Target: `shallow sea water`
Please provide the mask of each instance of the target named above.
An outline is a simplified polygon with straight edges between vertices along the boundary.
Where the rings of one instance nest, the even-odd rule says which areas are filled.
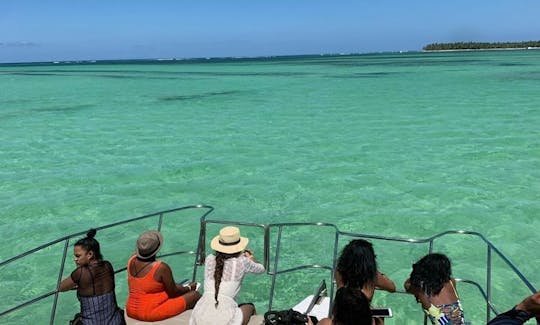
[[[386,54],[176,62],[0,66],[0,229],[4,248],[0,253],[1,260],[62,236],[147,213],[189,204],[206,203],[216,208],[211,218],[261,223],[297,221],[321,221],[336,224],[341,230],[410,238],[424,238],[446,230],[478,231],[500,248],[537,288],[540,284],[537,259],[531,258],[531,249],[538,246],[540,199],[540,109],[537,98],[540,91],[540,51],[492,51],[478,52]],[[25,280],[28,275],[47,289],[57,278],[42,269],[61,249],[44,252],[37,263],[0,270],[6,296],[12,298],[40,291]],[[452,236],[437,247],[453,259],[456,278],[486,277],[483,263],[485,248],[476,241]],[[410,264],[426,251],[374,241],[381,269],[400,287],[410,272]],[[396,315],[387,324],[417,324],[421,319],[420,308],[410,296],[377,294],[375,303],[392,306]],[[308,261],[314,246],[327,247],[325,233],[297,231],[289,235],[291,251],[284,254],[291,262]],[[493,279],[498,290],[497,304],[504,311],[528,292],[500,263]],[[105,254],[118,268],[125,263],[121,253],[140,229],[125,228],[115,233],[97,233]],[[312,270],[290,287],[286,275],[277,304],[282,308],[297,300],[297,292],[314,286]],[[263,291],[270,287],[266,277],[248,277],[242,299],[256,301],[260,313],[264,310]],[[464,286],[459,289],[473,324],[481,324],[485,313],[477,292]],[[76,307],[73,294],[62,295],[58,323],[65,322]],[[168,237],[189,241],[194,230],[188,222]],[[125,299],[125,278],[117,279],[121,305]],[[179,279],[189,270],[178,260]],[[37,312],[24,316],[39,321],[43,316]],[[50,306],[35,308],[48,316]],[[252,244],[255,250],[263,244],[255,239]]]

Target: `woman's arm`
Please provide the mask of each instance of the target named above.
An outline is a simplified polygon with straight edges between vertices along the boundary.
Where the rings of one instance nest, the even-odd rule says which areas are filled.
[[[404,284],[405,291],[414,295],[417,301],[421,303],[423,308],[428,310],[431,305],[431,304],[425,294],[418,288],[410,284],[410,279],[407,279]]]
[[[253,254],[250,250],[245,250],[243,254],[247,258],[249,262],[247,266],[247,272],[254,273],[263,273],[265,270],[264,266],[256,260]]]
[[[396,287],[393,281],[388,278],[385,274],[378,272],[377,271],[377,275],[375,283],[375,287],[389,292],[394,292],[396,291]]]
[[[59,287],[58,291],[62,292],[75,289],[77,288],[77,284],[75,283],[70,275],[61,282]]]
[[[156,276],[158,277],[159,281],[163,283],[165,287],[165,290],[169,298],[173,298],[181,296],[184,294],[193,290],[196,288],[196,283],[192,283],[187,287],[175,283],[170,267],[165,263],[163,261],[156,272]]]

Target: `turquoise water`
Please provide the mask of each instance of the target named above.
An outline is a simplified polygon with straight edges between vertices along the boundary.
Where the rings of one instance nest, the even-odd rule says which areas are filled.
[[[537,234],[540,224],[540,109],[537,98],[540,91],[540,51],[492,51],[478,52],[387,54],[282,58],[250,60],[91,64],[0,66],[0,162],[0,228],[4,248],[0,252],[0,260],[66,234],[163,209],[200,202],[216,207],[213,218],[265,223],[287,221],[324,221],[334,223],[342,230],[405,237],[426,237],[448,229],[479,231],[498,246],[537,288],[540,284],[537,258],[531,258],[531,250],[539,245]],[[406,256],[377,245],[380,264],[400,288],[410,269],[403,268],[420,255]],[[447,244],[446,251],[453,260],[468,259],[473,263],[477,257],[467,255],[475,247]],[[521,289],[508,295],[503,309],[526,293]],[[454,267],[458,277],[472,269],[465,262]],[[518,285],[498,278],[499,287]],[[406,323],[397,316],[392,320],[397,324]],[[1,278],[13,276],[3,270]],[[412,301],[409,308],[420,309]]]

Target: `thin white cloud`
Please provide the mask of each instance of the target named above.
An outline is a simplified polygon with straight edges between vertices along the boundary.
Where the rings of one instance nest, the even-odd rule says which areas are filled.
[[[6,42],[0,42],[0,47],[34,47],[39,46],[39,44],[34,42],[22,41],[10,41]]]

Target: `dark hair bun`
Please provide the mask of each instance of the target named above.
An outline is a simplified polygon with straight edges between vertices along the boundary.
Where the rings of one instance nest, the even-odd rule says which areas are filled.
[[[90,238],[94,238],[97,232],[97,230],[95,229],[90,229],[87,233],[87,237]]]

